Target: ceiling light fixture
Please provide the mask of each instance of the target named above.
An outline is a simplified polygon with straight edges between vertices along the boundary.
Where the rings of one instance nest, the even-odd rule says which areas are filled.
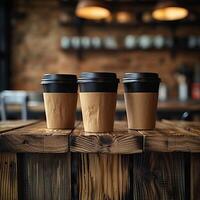
[[[117,22],[122,23],[128,23],[133,21],[133,15],[130,13],[126,11],[118,11],[116,14],[116,18]]]
[[[162,1],[157,4],[154,11],[153,10],[152,16],[155,20],[164,21],[171,21],[180,20],[186,18],[188,16],[189,12],[187,9],[181,6],[180,6],[173,1],[169,0],[165,0],[167,1]]]
[[[110,12],[106,5],[104,1],[99,0],[80,0],[76,8],[76,10],[75,12],[78,17],[91,20],[100,20],[108,18],[110,16]]]

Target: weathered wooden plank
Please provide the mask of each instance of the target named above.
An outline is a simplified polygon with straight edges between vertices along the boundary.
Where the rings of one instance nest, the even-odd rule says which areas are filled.
[[[174,200],[179,199],[187,199],[186,195],[185,174],[185,158],[184,153],[142,153],[144,154],[133,155],[133,166],[132,170],[133,176],[132,180],[133,192],[133,199],[136,200],[146,199],[150,200],[159,199],[165,200],[174,199]]]
[[[45,128],[46,126],[45,122],[42,122],[15,129],[10,131],[2,132],[0,136],[0,151],[25,152],[62,153],[67,152],[70,144],[70,151],[74,152],[93,153],[113,153],[130,154],[145,151],[172,152],[176,151],[191,152],[200,152],[200,124],[195,122],[188,123],[179,121],[175,122],[165,120],[161,122],[157,122],[156,129],[147,131],[140,131],[128,130],[126,122],[116,122],[114,132],[102,134],[90,133],[84,133],[82,125],[81,125],[72,132],[72,130],[54,130]],[[69,139],[69,145],[67,144]],[[12,125],[12,130],[14,126]]]
[[[179,152],[177,151],[186,152],[200,152],[200,138],[198,137],[189,136],[181,137],[177,136],[163,137],[158,137],[150,135],[146,135],[145,133],[145,144],[144,151],[148,151],[167,152]]]
[[[51,153],[63,153],[68,151],[68,135],[73,131],[71,130],[62,130],[48,129],[46,128],[46,124],[45,122],[41,122],[39,123],[33,124],[19,129],[6,132],[1,134],[0,139],[0,143],[2,144],[0,147],[0,151],[24,152],[32,152]]]
[[[46,199],[51,200],[71,200],[71,162],[70,153],[62,154],[35,154],[27,153],[22,155],[21,159],[19,159],[19,165],[23,167],[20,174],[20,182],[21,188],[20,186],[21,199],[27,200],[42,200]]]
[[[143,138],[142,134],[138,133],[137,131],[129,130],[128,131],[126,122],[115,122],[115,128],[114,132],[110,133],[102,133],[104,134],[96,133],[85,133],[83,130],[83,126],[81,123],[78,127],[70,136],[70,151],[73,152],[91,153],[95,152],[108,153],[121,153],[126,154],[142,152],[143,148]]]
[[[22,136],[10,135],[3,135],[5,136],[1,136],[1,141],[2,145],[0,147],[0,151],[6,152],[23,152],[52,153],[61,153],[68,152],[68,138],[65,136],[37,136],[31,135],[27,136],[27,135]]]
[[[191,183],[191,200],[199,200],[200,198],[200,192],[199,188],[200,178],[200,155],[199,153],[197,154],[191,154],[191,181],[190,179]]]
[[[196,122],[180,121],[174,121],[166,120],[162,120],[162,123],[169,127],[173,127],[178,130],[182,132],[182,134],[188,135],[199,136],[200,136],[200,122]]]
[[[42,135],[46,136],[47,135],[51,136],[58,135],[68,135],[70,134],[72,130],[70,129],[47,129],[46,126],[46,122],[42,121],[28,126],[26,126],[22,128],[15,130],[0,134],[3,135],[9,135],[13,134],[18,135]]]
[[[187,127],[183,128],[179,125],[179,122],[169,123],[167,121],[163,121],[161,122],[157,122],[156,124],[156,128],[155,130],[143,131],[139,131],[140,133],[144,135],[145,139],[145,148],[144,146],[145,151],[149,151],[168,152],[180,151],[187,152],[200,152],[200,135],[198,135],[198,130],[193,128],[193,129]]]
[[[0,153],[0,199],[3,200],[17,200],[18,198],[17,179],[17,161],[16,154],[10,153]]]
[[[5,200],[16,200],[18,199],[17,182],[17,157],[15,153],[0,153],[0,199]],[[36,123],[38,121],[33,120],[25,121],[18,120],[16,121],[1,121],[0,124],[0,152],[4,145],[4,141],[2,140],[1,139],[1,134],[8,131],[15,130],[19,128],[24,127],[28,125]]]
[[[18,128],[23,127],[34,123],[38,123],[37,122],[36,120],[30,120],[26,121],[20,120],[16,120],[10,121],[11,120],[7,121],[0,121],[0,134],[4,132],[12,130]]]
[[[72,199],[75,200],[81,199],[93,200],[116,199],[114,200],[123,199],[129,194],[130,190],[130,176],[129,172],[130,164],[129,164],[131,156],[130,155],[108,154],[100,154],[72,153],[72,172],[73,176],[72,183]]]
[[[72,153],[72,199],[103,200],[107,199],[112,200],[137,200],[146,199],[151,200],[160,199],[164,200],[175,199],[187,199],[186,195],[185,172],[185,158],[184,153],[146,153],[126,155],[112,154],[94,154]]]

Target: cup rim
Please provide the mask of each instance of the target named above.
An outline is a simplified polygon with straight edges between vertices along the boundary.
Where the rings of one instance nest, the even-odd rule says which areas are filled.
[[[79,79],[78,77],[78,83],[88,83],[95,82],[99,83],[108,82],[114,83],[119,82],[119,78],[118,80],[116,73],[110,72],[82,72],[80,75]]]
[[[41,80],[41,84],[59,83],[68,83],[66,82],[73,83],[77,83],[77,76],[73,74],[52,74],[46,73],[48,74],[44,74],[42,79]]]
[[[123,78],[122,81],[123,83],[136,82],[161,82],[161,78],[160,80],[159,75],[158,73],[146,72],[127,72],[129,73],[125,73]]]

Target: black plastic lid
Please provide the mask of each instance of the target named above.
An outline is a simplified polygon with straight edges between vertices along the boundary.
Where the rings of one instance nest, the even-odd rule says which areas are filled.
[[[78,81],[80,88],[80,92],[117,92],[117,91],[119,80],[116,75],[115,73],[107,72],[85,72],[81,73],[79,78]]]
[[[45,92],[62,93],[76,93],[78,88],[77,79],[76,75],[68,74],[44,74],[43,78],[42,79],[41,83],[43,86],[43,91]]]
[[[76,75],[68,74],[44,74],[43,78],[42,79],[41,84],[47,84],[51,83],[64,82],[76,83],[77,82],[77,78]]]
[[[78,77],[78,83],[95,82],[117,82],[118,84],[119,80],[118,78],[117,80],[117,77],[115,73],[107,72],[83,72],[80,75],[79,79]]]
[[[141,72],[136,72],[132,73],[125,73],[123,80],[123,83],[131,82],[142,81],[159,81],[160,83],[160,79],[158,74],[157,73]]]

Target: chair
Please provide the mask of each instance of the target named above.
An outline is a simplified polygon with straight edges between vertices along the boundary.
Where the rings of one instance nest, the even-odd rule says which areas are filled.
[[[0,97],[1,109],[0,108],[1,114],[1,120],[7,120],[7,105],[11,104],[20,105],[21,107],[21,119],[23,120],[27,120],[28,118],[28,96],[27,92],[23,91],[16,91],[6,90],[0,93]]]

